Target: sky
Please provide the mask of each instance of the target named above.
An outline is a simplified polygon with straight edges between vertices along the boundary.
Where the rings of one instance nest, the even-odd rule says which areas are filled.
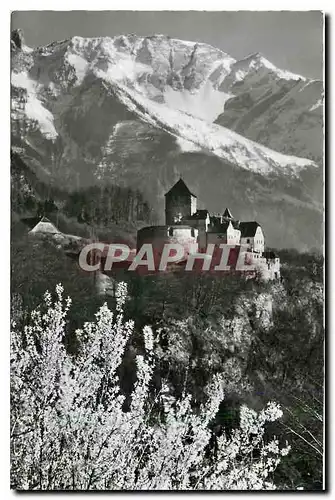
[[[240,59],[254,52],[260,52],[276,66],[312,78],[322,78],[323,54],[322,56],[323,19],[320,11],[307,11],[303,12],[285,11],[268,12],[246,11],[229,12],[221,11],[96,11],[17,11],[12,13],[12,29],[19,28],[23,30],[26,44],[33,47],[44,45],[57,40],[61,40],[75,36],[91,37],[110,36],[133,33],[144,36],[160,33],[186,40],[204,42],[219,48],[237,59]]]

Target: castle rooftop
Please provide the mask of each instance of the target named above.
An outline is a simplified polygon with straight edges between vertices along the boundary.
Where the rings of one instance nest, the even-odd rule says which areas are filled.
[[[249,221],[251,222],[240,222],[239,228],[241,231],[241,237],[254,237],[258,227],[260,227],[260,225],[258,222],[254,221]]]
[[[181,177],[173,186],[165,195],[165,196],[170,195],[190,195],[196,198],[197,196],[191,192]]]

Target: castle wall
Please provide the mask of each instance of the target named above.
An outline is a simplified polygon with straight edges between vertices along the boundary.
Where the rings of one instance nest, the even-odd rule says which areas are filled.
[[[268,278],[272,280],[275,279],[280,279],[280,260],[277,256],[276,258],[267,260],[267,264],[270,278]]]
[[[259,226],[256,231],[255,235],[252,237],[244,237],[240,239],[240,241],[241,245],[245,245],[249,248],[256,252],[262,253],[264,250],[265,245],[264,242],[264,236],[261,227]]]
[[[189,226],[183,225],[168,225],[164,226],[152,226],[143,228],[137,232],[137,250],[139,250],[143,244],[151,244],[154,252],[155,265],[160,262],[161,255],[165,244],[181,244],[184,248],[184,257],[186,258],[190,251],[191,245],[197,244],[198,240],[198,230]]]
[[[197,210],[197,198],[193,196],[191,196],[191,215],[193,215]]]
[[[230,224],[227,230],[227,243],[230,244],[240,244],[241,235],[241,231],[239,230],[234,229],[234,227]]]
[[[203,251],[206,249],[207,245],[207,234],[205,228],[200,228],[198,234],[198,243],[199,251]]]
[[[263,257],[256,257],[260,254],[253,254],[253,261],[257,268],[260,274],[262,279],[266,281],[271,280],[280,280],[280,258],[271,259],[267,259]]]
[[[207,244],[214,244],[218,245],[223,244],[227,244],[227,234],[225,233],[212,232],[208,232],[207,235]]]
[[[199,249],[203,250],[206,248],[207,244],[207,233],[206,235],[208,225],[209,223],[209,218],[205,219],[187,219],[183,221],[185,224],[198,230],[198,241]]]

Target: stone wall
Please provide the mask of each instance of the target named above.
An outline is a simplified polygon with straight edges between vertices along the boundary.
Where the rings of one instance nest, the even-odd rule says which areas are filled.
[[[198,230],[189,226],[183,225],[168,225],[164,226],[155,226],[145,227],[138,231],[137,236],[137,251],[141,248],[143,244],[150,244],[153,246],[154,252],[155,263],[160,261],[160,258],[165,244],[181,244],[184,248],[184,257],[186,258],[189,253],[191,246],[197,244],[198,238]]]
[[[166,224],[173,224],[182,217],[187,219],[189,217],[196,211],[197,205],[196,198],[190,195],[180,195],[176,196],[170,195],[166,195],[165,206]]]

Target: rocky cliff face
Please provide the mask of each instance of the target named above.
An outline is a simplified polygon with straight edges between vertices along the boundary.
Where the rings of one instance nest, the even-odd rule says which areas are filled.
[[[218,211],[229,205],[237,218],[255,219],[262,224],[270,246],[295,246],[303,249],[320,245],[321,223],[321,115],[322,84],[278,69],[258,54],[239,62],[225,53],[208,45],[171,39],[160,35],[142,38],[131,35],[112,38],[87,39],[76,37],[32,50],[21,43],[12,43],[12,147],[41,180],[69,189],[100,183],[116,183],[141,189],[151,203],[163,217],[163,195],[181,172],[191,189],[199,195],[200,204],[213,211]]]

